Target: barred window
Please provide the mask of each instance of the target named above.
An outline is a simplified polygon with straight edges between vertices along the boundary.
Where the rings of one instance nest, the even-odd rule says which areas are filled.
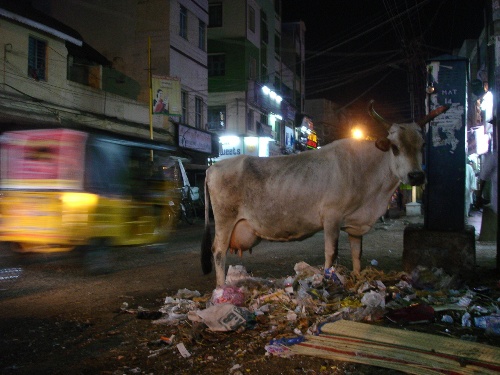
[[[249,30],[255,33],[255,24],[256,20],[255,13],[255,9],[252,7],[250,6],[248,7],[249,9],[248,24]]]
[[[185,124],[189,123],[188,122],[188,94],[186,91],[182,91],[181,94],[181,103],[182,111],[180,121],[180,123]]]
[[[208,58],[208,76],[224,76],[225,74],[225,54],[215,54],[213,55],[209,55]]]
[[[221,3],[218,3],[214,4],[209,4],[209,23],[208,27],[222,27],[223,23],[223,8]]]
[[[37,80],[46,80],[46,70],[47,48],[47,42],[30,36],[29,38],[28,59],[28,76],[33,78]]]
[[[224,130],[226,126],[226,106],[209,106],[208,109],[208,130]]]
[[[206,50],[205,45],[206,45],[205,41],[206,37],[206,26],[204,22],[200,20],[199,21],[199,31],[198,46],[201,50],[205,51]]]
[[[198,128],[203,128],[203,101],[201,97],[195,97],[195,127]]]
[[[181,5],[180,8],[180,15],[179,24],[180,26],[179,35],[184,38],[187,39],[187,8]]]

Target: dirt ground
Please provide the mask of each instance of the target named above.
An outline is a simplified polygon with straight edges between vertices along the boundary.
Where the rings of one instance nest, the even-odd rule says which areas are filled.
[[[203,324],[184,319],[169,325],[155,322],[162,314],[158,312],[168,296],[174,297],[183,288],[200,292],[201,297],[193,298],[202,309],[212,294],[215,283],[214,275],[204,276],[199,269],[199,241],[202,232],[199,227],[180,228],[179,238],[191,238],[192,244],[184,246],[174,238],[171,245],[180,251],[167,253],[153,248],[145,250],[141,259],[122,252],[119,256],[111,253],[116,262],[132,262],[134,267],[126,265],[112,272],[94,275],[80,274],[78,268],[70,263],[31,263],[20,281],[0,292],[0,373],[8,374],[277,374],[401,374],[395,370],[308,356],[295,356],[284,358],[267,354],[266,347],[272,339],[296,337],[298,331],[305,333],[340,308],[338,304],[327,311],[317,312],[310,311],[294,320],[285,318],[290,309],[288,303],[272,302],[270,312],[250,319],[247,325],[230,332],[212,332]],[[404,227],[410,222],[407,218],[377,224],[364,240],[363,267],[371,266],[387,285],[395,284],[401,278],[401,257]],[[322,250],[306,253],[299,246],[295,252],[289,246],[276,244],[272,251],[257,247],[251,255],[245,254],[241,260],[234,256],[229,257],[228,264],[243,264],[255,278],[278,280],[294,273],[293,268],[300,260],[317,267],[323,263]],[[455,323],[446,325],[440,321],[437,313],[434,321],[411,325],[393,324],[382,315],[374,313],[368,323],[468,339],[500,347],[499,337],[486,335],[484,329],[462,326],[456,316]],[[483,303],[499,305],[497,300],[500,296],[499,277],[494,270],[496,244],[484,243],[477,246],[478,277],[463,288],[486,287],[489,293]],[[340,251],[340,263],[347,268],[351,266],[347,243],[343,236]],[[300,246],[322,248],[322,235],[317,235]],[[336,289],[337,301],[352,296],[355,300],[355,293]],[[176,344],[183,344],[190,356],[184,357]],[[255,293],[266,294],[261,283]]]

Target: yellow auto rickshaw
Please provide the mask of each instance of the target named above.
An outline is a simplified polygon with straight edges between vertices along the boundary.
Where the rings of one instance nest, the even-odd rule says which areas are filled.
[[[155,141],[85,128],[57,127],[37,128],[4,131],[0,137],[0,241],[16,244],[15,248],[22,252],[47,252],[68,251],[77,246],[104,243],[111,245],[139,245],[163,242],[178,221],[180,196],[179,176],[175,161],[171,156],[175,147]]]

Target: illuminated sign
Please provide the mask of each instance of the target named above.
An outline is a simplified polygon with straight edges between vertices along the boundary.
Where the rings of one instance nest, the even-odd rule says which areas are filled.
[[[317,136],[315,131],[311,131],[307,138],[306,145],[307,148],[317,148]]]
[[[214,159],[215,162],[240,155],[247,155],[263,157],[269,157],[269,143],[271,139],[268,137],[249,137],[227,136],[220,136],[220,148],[219,157]]]
[[[241,137],[235,136],[220,136],[220,145],[221,145],[220,149],[219,156],[216,160],[221,160],[243,154],[243,148],[242,141]]]

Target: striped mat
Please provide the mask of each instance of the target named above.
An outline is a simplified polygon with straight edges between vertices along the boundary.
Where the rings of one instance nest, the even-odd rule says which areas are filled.
[[[306,341],[292,346],[291,350],[295,354],[307,355],[334,360],[352,362],[397,370],[412,374],[500,374],[500,349],[492,346],[429,334],[385,327],[375,325],[344,320],[333,323],[328,323],[322,326],[321,335],[306,335]]]

